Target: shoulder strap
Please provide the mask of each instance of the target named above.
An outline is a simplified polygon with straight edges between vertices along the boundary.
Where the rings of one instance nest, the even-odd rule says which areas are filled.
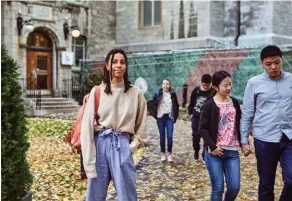
[[[97,112],[99,107],[100,93],[100,86],[95,86],[95,112]],[[95,115],[96,117],[96,114]]]

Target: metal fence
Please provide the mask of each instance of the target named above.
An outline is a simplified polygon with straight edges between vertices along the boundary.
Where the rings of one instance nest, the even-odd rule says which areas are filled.
[[[90,75],[88,74],[100,72],[98,73],[103,73],[103,68],[105,64],[104,65],[104,60],[103,58],[100,58],[96,59],[92,59],[94,60],[86,59],[80,59],[79,61],[81,64],[80,80],[77,79],[73,81],[72,86],[72,98],[73,98],[81,105],[83,101],[83,97],[88,93],[91,91],[86,91],[84,84],[85,81],[88,77]]]
[[[38,86],[37,83],[36,79],[32,78],[21,78],[21,83],[23,94],[23,98],[28,98],[32,100],[35,105],[35,109],[36,109],[40,110],[41,108],[42,97],[41,90]]]
[[[61,91],[62,97],[67,98],[71,98],[75,100],[81,104],[82,104],[81,102],[83,98],[82,91],[82,86],[80,80],[81,79],[73,78],[63,78],[62,81],[62,87]]]

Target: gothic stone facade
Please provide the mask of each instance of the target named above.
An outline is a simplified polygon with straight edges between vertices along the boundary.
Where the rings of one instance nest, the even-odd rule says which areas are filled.
[[[117,1],[116,9],[116,46],[126,48],[129,52],[152,51],[180,49],[187,49],[221,47],[225,48],[233,45],[236,34],[236,18],[237,14],[236,7],[236,1],[182,1],[162,1],[161,10],[161,22],[159,25],[146,27],[140,26],[140,20],[141,10],[139,7],[139,2],[128,1]],[[238,39],[238,45],[242,47],[261,46],[268,44],[276,44],[280,45],[287,44],[292,44],[292,24],[288,21],[292,19],[292,1],[241,1],[240,6],[240,35]]]

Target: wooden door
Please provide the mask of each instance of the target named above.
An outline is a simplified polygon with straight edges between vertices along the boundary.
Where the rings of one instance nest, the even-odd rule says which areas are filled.
[[[45,89],[50,90],[51,88],[51,52],[41,52],[29,50],[27,52],[27,89]]]

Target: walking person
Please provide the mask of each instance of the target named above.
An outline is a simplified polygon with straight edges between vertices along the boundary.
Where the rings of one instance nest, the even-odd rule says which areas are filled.
[[[239,102],[230,96],[232,88],[232,83],[230,74],[225,71],[217,71],[212,77],[212,82],[213,88],[217,91],[212,93],[209,99],[204,103],[201,114],[200,124],[200,133],[204,140],[206,146],[205,157],[205,161],[211,182],[212,190],[210,200],[213,201],[222,201],[222,197],[224,192],[224,175],[225,177],[227,190],[226,191],[224,201],[234,201],[236,198],[240,189],[240,162],[238,150],[240,143],[240,132],[239,132],[241,112]]]
[[[201,82],[200,86],[195,87],[191,95],[190,103],[188,107],[188,112],[191,117],[192,125],[192,141],[194,152],[194,159],[197,161],[199,158],[200,142],[201,136],[199,133],[199,125],[201,110],[202,106],[206,99],[210,94],[212,90],[211,84],[212,76],[208,74],[203,74],[201,78]],[[203,148],[202,157],[204,160],[204,150]]]
[[[280,201],[292,201],[292,74],[283,71],[282,67],[283,63],[282,52],[277,46],[268,46],[263,48],[260,55],[262,63],[265,72],[250,79],[247,84],[245,91],[243,103],[243,111],[241,125],[241,141],[244,153],[251,151],[248,138],[251,126],[254,139],[255,154],[257,161],[257,169],[259,177],[258,196],[258,201],[274,201],[274,188],[277,165],[280,162],[284,184],[281,196]]]
[[[171,87],[170,80],[164,79],[162,83],[162,88],[157,91],[154,95],[153,100],[148,102],[148,109],[150,113],[153,117],[157,119],[157,123],[160,135],[160,145],[161,157],[161,161],[164,161],[173,162],[172,152],[173,144],[173,134],[174,124],[178,117],[178,112],[179,106],[177,98],[175,91]],[[166,136],[165,129],[167,132],[167,152],[166,154],[165,141],[165,134]]]
[[[113,49],[106,55],[103,82],[100,86],[100,96],[99,107],[95,117],[95,92],[94,88],[91,90],[88,102],[85,109],[81,127],[81,145],[84,167],[88,180],[88,185],[86,201],[105,201],[107,194],[109,183],[112,179],[119,201],[137,201],[137,197],[135,173],[135,168],[132,155],[141,143],[145,143],[147,139],[147,110],[146,101],[139,89],[129,83],[128,78],[127,57],[124,51],[119,49]],[[95,118],[96,118],[96,123],[93,127]]]

